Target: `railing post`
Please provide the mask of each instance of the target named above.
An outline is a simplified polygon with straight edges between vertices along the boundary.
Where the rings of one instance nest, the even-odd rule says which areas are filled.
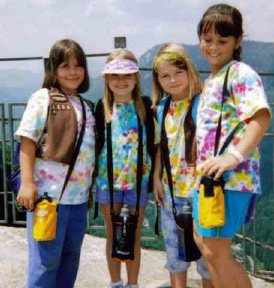
[[[5,224],[9,223],[8,222],[8,206],[7,187],[7,177],[6,179],[7,174],[6,165],[7,165],[6,160],[6,140],[5,121],[5,108],[4,104],[1,104],[0,114],[1,124],[1,134],[2,158],[2,169],[3,191],[1,191],[1,194],[3,194],[4,204],[4,219],[0,221],[1,222]]]

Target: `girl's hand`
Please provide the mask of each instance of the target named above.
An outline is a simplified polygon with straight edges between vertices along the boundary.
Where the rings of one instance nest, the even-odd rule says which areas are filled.
[[[226,155],[218,156],[210,158],[196,168],[202,172],[202,174],[209,175],[215,173],[215,175],[214,179],[216,180],[221,177],[224,172],[235,168],[239,165],[239,162],[237,158],[231,154],[229,153],[224,154]]]
[[[158,204],[163,207],[164,207],[164,203],[163,198],[164,200],[164,195],[162,183],[160,178],[158,177],[154,177],[153,180],[153,188],[154,198],[157,204]]]
[[[37,200],[38,196],[35,184],[33,181],[28,181],[30,182],[26,182],[22,183],[17,197],[17,201],[19,205],[23,206],[30,211],[31,211],[35,209],[35,204]]]

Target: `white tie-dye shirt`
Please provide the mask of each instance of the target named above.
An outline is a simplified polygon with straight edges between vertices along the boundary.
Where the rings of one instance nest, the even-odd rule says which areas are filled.
[[[221,108],[221,102],[224,79],[226,71],[230,64],[230,68],[227,87],[230,94],[228,98],[224,101],[221,129],[221,137],[219,145],[219,150],[229,134],[240,121],[242,123],[234,136],[233,140],[228,147],[227,150],[236,145],[240,140],[251,117],[258,111],[264,108],[269,109],[264,89],[259,75],[247,65],[241,62],[232,61],[206,80],[199,104],[197,118],[197,142],[198,164],[213,156],[216,130]],[[227,180],[225,188],[227,189],[260,194],[261,192],[259,172],[259,165],[260,160],[258,148],[255,148],[250,154],[247,159],[236,167],[236,169],[227,171],[224,176]],[[196,183],[198,189],[199,176]]]
[[[91,176],[93,171],[95,158],[95,138],[94,129],[95,121],[89,106],[85,103],[87,123],[84,136],[80,151],[71,176],[61,200],[60,204],[80,204],[86,202],[88,199],[89,190],[91,183]],[[25,110],[20,124],[15,134],[15,138],[20,141],[21,136],[27,137],[37,143],[40,138],[44,128],[47,116],[49,100],[48,89],[41,89],[31,95]],[[58,201],[68,169],[68,165],[53,161],[43,160],[37,157],[35,160],[34,176],[38,194],[41,195],[46,192],[55,199]],[[78,136],[82,126],[82,109],[79,97],[69,96],[69,99],[76,113],[78,124]]]

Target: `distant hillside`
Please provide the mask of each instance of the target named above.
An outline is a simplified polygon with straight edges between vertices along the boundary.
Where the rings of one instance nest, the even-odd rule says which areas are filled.
[[[244,41],[242,47],[242,61],[248,64],[254,68],[258,72],[270,72],[274,73],[274,43],[267,43],[255,41]],[[198,45],[186,45],[182,44],[188,52],[195,66],[199,70],[209,70],[209,67],[206,61],[202,56]],[[155,54],[159,51],[163,44],[160,44],[155,46],[150,49],[139,58],[139,66],[143,68],[151,68]],[[265,88],[268,93],[270,101],[274,103],[274,76],[270,77],[262,77]],[[143,86],[143,90],[144,94],[149,95],[151,94],[151,75],[146,72],[142,72]]]
[[[42,72],[40,73],[31,71],[26,69],[24,70],[0,70],[0,102],[4,102],[8,103],[13,102],[26,101],[30,94],[41,87],[43,76]],[[255,41],[244,41],[243,46],[243,61],[252,66],[257,72],[274,72],[274,43],[266,43]],[[91,77],[91,89],[86,96],[94,101],[98,100],[103,94],[103,81],[100,72],[102,69],[104,60],[103,58],[93,59],[95,58],[88,59],[89,66],[89,70]],[[207,70],[210,69],[201,54],[198,45],[184,45],[198,70]],[[139,66],[143,68],[151,68],[154,56],[163,44],[159,44],[151,48],[139,58]],[[147,95],[151,94],[151,72],[142,72],[142,83],[143,93]],[[272,95],[271,99],[274,103],[274,77],[263,77],[263,82],[268,93]],[[23,62],[21,67],[28,67]]]

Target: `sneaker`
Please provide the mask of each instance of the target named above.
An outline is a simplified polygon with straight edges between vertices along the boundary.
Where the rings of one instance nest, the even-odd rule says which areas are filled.
[[[127,288],[139,288],[139,285],[137,284],[128,284],[124,287]]]
[[[113,283],[110,284],[109,288],[126,288],[123,286],[123,282],[121,279],[120,281]]]

